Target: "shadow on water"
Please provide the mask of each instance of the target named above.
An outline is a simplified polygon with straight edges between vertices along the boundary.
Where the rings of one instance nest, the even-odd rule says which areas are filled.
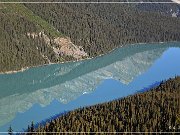
[[[67,114],[67,113],[71,111],[64,111],[62,112],[61,112],[52,116],[51,116],[48,118],[41,121],[37,123],[35,123],[34,128],[38,128],[41,124],[41,126],[45,126],[47,122],[51,122],[51,121],[60,117]],[[159,84],[163,81],[158,81],[160,82],[156,82],[144,88],[143,88],[135,93],[134,94],[142,93],[147,91],[158,86],[159,86]],[[25,129],[22,129],[23,132],[27,132],[29,130]],[[114,99],[112,101],[117,100],[124,98],[124,97],[120,98]],[[88,106],[84,107],[79,107],[79,109],[82,109],[88,107]],[[107,101],[110,102],[111,102],[111,101]]]
[[[162,82],[156,82],[142,89],[137,91],[137,93],[142,93],[148,91],[148,90],[156,87],[160,85],[159,84]]]
[[[35,123],[40,121],[41,124],[54,118],[56,118],[63,114],[53,115],[66,110],[72,110],[81,106],[85,106],[108,101],[133,94],[139,90],[138,92],[143,92],[150,88],[157,86],[160,82],[155,82],[161,80],[170,75],[166,75],[168,72],[173,74],[180,72],[176,72],[179,65],[174,59],[175,57],[179,57],[178,53],[179,48],[176,54],[176,49],[171,47],[180,47],[180,43],[162,43],[158,44],[150,44],[132,45],[114,50],[114,51],[106,55],[92,59],[62,64],[57,64],[33,68],[25,71],[14,74],[0,74],[0,130],[2,131],[7,128],[10,124],[14,126],[17,131],[27,127],[27,123],[30,124],[29,121],[34,120]],[[166,66],[165,73],[159,73],[159,70],[163,71],[162,69],[165,64]],[[171,65],[176,65],[177,67],[173,69]],[[157,80],[159,74],[163,75]],[[149,70],[150,68],[151,70],[150,74],[147,74]],[[153,72],[151,67],[155,67]],[[170,64],[166,65],[169,61]],[[162,61],[159,63],[156,61]],[[151,79],[152,76],[155,79]]]

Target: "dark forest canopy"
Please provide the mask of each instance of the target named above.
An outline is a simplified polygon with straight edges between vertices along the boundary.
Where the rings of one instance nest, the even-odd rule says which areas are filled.
[[[50,132],[179,132],[180,130],[180,96],[179,98],[180,92],[180,77],[176,77],[160,83],[160,85],[147,91],[143,93],[140,93],[120,99],[105,103],[87,107],[82,108],[71,111],[49,122],[47,122],[45,126],[40,126],[36,129],[32,128],[33,127],[29,125],[28,132],[45,132],[43,133]]]
[[[172,14],[178,10],[179,6],[178,4],[162,4],[161,6],[158,4],[151,4],[150,10],[146,5],[138,4],[66,4],[47,4],[41,3],[37,4],[2,4],[1,2],[0,7],[0,72],[4,72],[14,70],[19,70],[24,67],[27,67],[72,60],[78,59],[72,55],[68,55],[65,53],[57,55],[57,52],[52,49],[58,45],[54,43],[54,39],[58,37],[64,37],[70,39],[75,46],[82,48],[87,55],[80,58],[93,57],[106,53],[117,47],[118,47],[133,43],[154,42],[180,41],[180,19],[178,17],[172,17]],[[45,36],[38,34],[44,31]],[[46,35],[49,39],[49,44],[45,38]],[[37,38],[32,38],[34,33]],[[60,43],[60,47],[64,46]],[[170,12],[171,8],[173,12]],[[29,32],[30,36],[27,36]]]

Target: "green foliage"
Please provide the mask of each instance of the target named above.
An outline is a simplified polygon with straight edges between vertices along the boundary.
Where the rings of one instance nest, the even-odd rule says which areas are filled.
[[[87,107],[77,109],[55,119],[48,123],[44,126],[35,130],[38,132],[97,132],[179,132],[180,123],[177,122],[178,120],[176,116],[180,115],[180,77],[175,77],[174,79],[170,79],[165,82],[163,82],[158,86],[144,93],[140,93],[120,99],[105,103]]]
[[[60,36],[59,32],[56,32],[53,27],[39,17],[34,15],[34,14],[23,5],[21,4],[0,4],[0,43],[0,72],[3,72],[15,70],[20,70],[21,68],[28,67],[36,66],[40,65],[47,64],[50,62],[55,63],[59,61],[59,57],[55,54],[52,48],[53,44],[52,42],[51,46],[46,44],[41,35],[39,35],[35,38],[27,36],[27,33],[34,33],[38,34],[41,30],[45,32],[45,34],[49,35],[49,38]],[[67,60],[65,55],[64,57],[65,61]]]
[[[164,13],[164,7],[166,10],[166,6],[158,6],[158,12],[151,12],[151,10],[145,11],[143,5],[121,4],[45,4],[41,3],[37,4],[14,4],[1,3],[0,7],[0,72],[4,72],[14,70],[20,70],[21,68],[41,65],[51,63],[61,62],[73,60],[73,57],[69,56],[57,56],[54,52],[52,48],[54,45],[53,41],[49,46],[45,43],[39,35],[37,38],[28,38],[27,33],[38,33],[42,30],[52,40],[56,37],[66,36],[70,38],[73,43],[78,46],[82,46],[89,57],[94,57],[108,52],[115,48],[129,44],[147,42],[157,42],[180,41],[180,19],[171,17],[169,15],[165,16],[167,14],[161,14],[161,10]],[[176,6],[172,6],[174,10]],[[140,7],[139,6],[143,7],[143,11]],[[171,7],[167,6],[168,10]]]
[[[126,44],[146,42],[153,42],[176,41],[180,41],[180,19],[171,17],[163,15],[158,12],[142,11],[138,9],[132,4],[73,4],[44,4],[26,4],[24,5],[52,25],[61,32],[70,37],[74,44],[83,46],[83,47],[90,57],[95,56],[106,53],[111,50],[117,47],[126,45]]]
[[[26,18],[26,19],[32,23],[36,24],[37,28],[39,32],[43,30],[49,35],[52,37],[57,37],[62,36],[61,33],[57,32],[54,27],[49,24],[44,20],[38,16],[36,15],[30,10],[23,5],[21,4],[5,4],[4,6],[7,8],[3,8],[3,11],[10,14],[15,13]]]

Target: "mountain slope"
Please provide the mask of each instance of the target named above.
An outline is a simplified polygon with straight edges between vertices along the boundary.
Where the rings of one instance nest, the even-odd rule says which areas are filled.
[[[45,126],[39,126],[35,131],[38,132],[44,132],[46,135],[46,132],[179,132],[180,120],[180,96],[179,98],[180,90],[180,77],[175,77],[174,79],[170,79],[164,82],[161,82],[160,85],[147,91],[147,92],[137,94],[120,99],[105,103],[87,107],[77,109],[69,112],[49,122],[47,122]],[[33,128],[29,129],[28,127],[28,132],[34,132]]]
[[[49,4],[26,4],[27,7],[47,21],[60,31],[71,38],[74,43],[83,46],[86,52],[91,56],[96,56],[107,52],[118,46],[127,44],[131,43],[148,42],[156,42],[163,41],[178,40],[179,36],[179,25],[180,21],[179,19],[166,16],[162,16],[161,14],[148,12],[143,12],[133,7],[126,4]]]
[[[80,56],[85,54],[78,54],[74,51],[80,51],[77,53],[84,53],[78,47],[73,44],[68,37],[66,37],[61,33],[57,31],[54,27],[44,20],[35,14],[30,10],[21,4],[0,4],[0,18],[1,22],[0,27],[1,32],[0,35],[0,63],[1,61],[0,68],[0,72],[3,72],[13,70],[19,70],[24,67],[35,66],[62,61],[70,60],[75,59],[69,55],[72,54],[68,54],[69,48],[66,49],[64,56],[60,56],[59,53],[65,51],[59,49],[59,42],[64,45],[68,47],[74,47],[74,49],[70,49],[75,53],[76,58],[81,58]]]
[[[26,67],[36,66],[46,64],[82,59],[89,57],[94,57],[108,52],[117,47],[124,46],[131,43],[152,42],[180,41],[180,19],[156,12],[147,11],[141,10],[132,4],[52,4],[44,4],[46,3],[34,4],[14,4],[0,3],[0,21],[1,19],[0,28],[1,31],[0,36],[0,72],[5,72],[13,70],[19,70]]]
[[[137,9],[143,11],[158,12],[159,14],[175,17],[180,17],[180,5],[175,3],[171,3],[173,2],[177,2],[179,0],[128,0],[129,2],[133,1],[140,2],[165,2],[163,3],[141,3],[133,4]],[[164,3],[166,2],[172,2],[170,3]]]

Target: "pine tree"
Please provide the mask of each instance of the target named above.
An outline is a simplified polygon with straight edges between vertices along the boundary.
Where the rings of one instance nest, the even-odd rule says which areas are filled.
[[[32,120],[30,131],[33,132],[34,132],[34,122]]]
[[[11,124],[8,130],[8,134],[10,135],[13,135],[13,130],[11,126]]]

